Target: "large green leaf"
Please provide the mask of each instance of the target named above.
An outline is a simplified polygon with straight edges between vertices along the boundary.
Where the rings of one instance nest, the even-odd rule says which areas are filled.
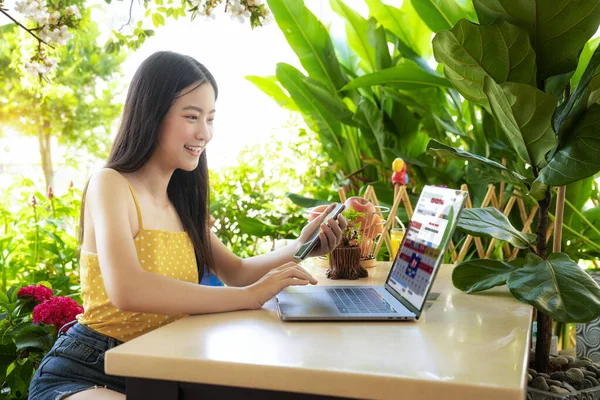
[[[340,89],[346,82],[337,59],[331,39],[327,30],[314,14],[307,9],[302,0],[267,0],[270,8],[278,25],[291,47],[297,55],[303,67],[311,77],[319,80],[333,91]]]
[[[558,134],[559,142],[562,142],[582,116],[591,105],[597,100],[600,87],[600,76],[596,74],[600,71],[600,48],[598,48],[591,57],[582,75],[578,85],[573,92],[568,101],[560,105],[555,115],[554,126]]]
[[[276,101],[279,106],[287,109],[293,111],[300,111],[294,102],[283,90],[277,83],[277,78],[274,76],[267,77],[251,76],[244,77],[249,81],[253,83],[256,87]]]
[[[340,142],[341,130],[341,125],[339,120],[327,110],[322,107],[321,103],[317,100],[312,92],[305,83],[305,77],[302,73],[292,66],[284,63],[277,64],[276,73],[278,79],[294,100],[302,112],[304,118],[311,129],[318,133],[323,145],[329,153],[335,155],[336,149],[340,150],[342,146]],[[340,152],[339,157],[344,157]]]
[[[414,7],[411,1],[407,0],[402,2],[400,10],[405,16],[406,20],[405,19],[406,26],[404,29],[409,32],[411,38],[410,41],[412,47],[416,49],[418,54],[427,59],[432,56],[431,40],[433,33]]]
[[[378,159],[384,162],[386,157],[384,152],[385,146],[385,134],[383,124],[383,120],[381,111],[370,100],[363,98],[358,105],[355,117],[361,128],[361,131],[365,137],[372,151],[377,151]]]
[[[454,0],[411,0],[413,6],[423,20],[434,33],[445,29],[450,30],[460,19],[468,17],[468,13]]]
[[[600,43],[600,37],[596,37],[588,41],[583,48],[579,57],[578,64],[576,69],[572,76],[571,81],[572,88],[577,86],[593,55],[598,47]]]
[[[489,24],[498,19],[507,21],[515,25],[522,27],[528,31],[537,57],[536,61],[538,73],[542,79],[552,76],[575,70],[581,49],[597,30],[600,23],[600,0],[555,0],[551,1],[537,0],[472,0],[481,24]]]
[[[513,227],[507,217],[502,214],[499,210],[493,207],[486,207],[484,208],[469,208],[462,211],[458,224],[458,228],[476,237],[489,237],[508,242],[514,246],[523,249],[528,248],[536,239],[536,235],[522,232]]]
[[[312,94],[314,100],[321,104],[321,107],[327,110],[329,114],[336,116],[341,121],[350,125],[356,125],[352,120],[354,114],[343,101],[339,98],[337,94],[333,93],[326,88],[323,84],[309,77],[304,79],[304,82],[307,88]]]
[[[341,0],[330,0],[331,8],[346,21],[346,33],[349,46],[359,57],[363,61],[361,65],[366,72],[372,72],[376,71],[376,63],[374,47],[369,44],[368,37],[368,21],[355,11],[349,7]]]
[[[595,281],[564,253],[553,253],[545,260],[531,253],[527,257],[527,261],[524,267],[511,273],[507,281],[507,285],[514,297],[523,302],[530,304],[559,322],[576,322],[583,323],[588,322],[600,316],[600,288]]]
[[[508,277],[511,273],[524,265],[524,259],[519,259],[509,262],[487,259],[475,259],[460,263],[453,269],[452,280],[455,287],[464,292],[469,293],[473,293],[485,290],[506,284]]]
[[[46,351],[50,350],[54,341],[54,336],[48,329],[41,326],[31,325],[23,328],[18,334],[15,341],[16,346],[19,351],[29,347]]]
[[[271,236],[274,234],[276,227],[269,224],[259,219],[240,215],[237,219],[238,226],[240,230],[240,233],[245,233],[252,236],[260,237]]]
[[[305,197],[301,195],[293,193],[287,193],[286,196],[295,204],[301,207],[308,208],[315,207],[319,205],[327,205],[331,203],[328,201],[316,199]]]
[[[427,152],[436,155],[441,158],[450,158],[459,159],[481,163],[483,163],[490,167],[500,171],[503,175],[505,181],[512,183],[523,183],[529,181],[526,177],[510,170],[501,164],[499,163],[481,156],[470,153],[461,149],[448,146],[433,139],[431,139],[427,147]]]
[[[389,31],[396,37],[398,42],[396,44],[403,56],[415,62],[426,70],[431,70],[427,62],[423,57],[427,57],[430,50],[429,44],[425,47],[420,45],[424,39],[428,41],[429,36],[425,35],[419,24],[426,25],[418,18],[411,19],[411,10],[402,10],[385,4],[380,0],[365,0],[370,10],[370,16],[374,17],[383,27]],[[410,1],[405,3],[410,5]]]
[[[368,22],[368,39],[369,45],[375,50],[375,70],[382,70],[391,67],[392,63],[385,31],[384,26],[377,26],[377,22],[374,18],[370,18]]]
[[[546,154],[552,150],[556,143],[556,137],[551,125],[552,116],[556,108],[557,101],[555,97],[527,84],[508,82],[499,85],[494,82],[492,78],[485,76],[484,91],[487,97],[496,120],[509,138],[520,157],[526,162],[539,168],[546,166]]]
[[[364,75],[350,82],[341,90],[346,90],[369,86],[380,85],[390,86],[395,88],[406,89],[413,89],[438,86],[445,87],[451,87],[450,82],[446,79],[438,74],[425,71],[415,63],[406,59],[405,62],[394,67],[383,70],[373,73]]]
[[[537,180],[541,183],[553,186],[562,186],[593,175],[600,170],[600,105],[594,103],[573,130],[558,146],[557,151],[548,164],[542,171]]]
[[[487,107],[488,102],[483,90],[485,76],[491,77],[498,83],[509,81],[535,85],[535,53],[529,42],[527,31],[503,21],[499,21],[489,26],[481,26],[462,19],[450,30],[439,31],[433,40],[433,49],[436,60],[444,65],[445,74],[464,97]]]

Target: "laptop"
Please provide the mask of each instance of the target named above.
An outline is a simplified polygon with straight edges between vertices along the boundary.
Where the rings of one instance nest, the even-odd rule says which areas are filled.
[[[425,185],[384,286],[291,286],[281,291],[276,297],[278,312],[281,319],[285,321],[338,320],[395,320],[399,321],[416,320],[421,316],[426,300],[455,229],[460,213],[464,206],[468,193],[464,191]]]

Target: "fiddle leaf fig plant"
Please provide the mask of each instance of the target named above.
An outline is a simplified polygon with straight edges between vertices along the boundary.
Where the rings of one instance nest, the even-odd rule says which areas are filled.
[[[492,115],[518,157],[528,165],[529,176],[524,176],[492,160],[433,140],[428,145],[428,152],[434,155],[463,159],[471,163],[479,163],[496,170],[504,182],[512,184],[535,199],[539,206],[535,236],[522,233],[511,225],[510,221],[494,208],[478,208],[465,210],[458,227],[474,236],[489,237],[508,242],[521,249],[523,257],[508,261],[473,259],[460,263],[453,271],[453,285],[469,294],[505,284],[515,298],[536,308],[538,312],[538,338],[536,348],[535,370],[545,372],[548,366],[552,319],[562,322],[587,322],[600,316],[600,286],[566,254],[559,252],[547,253],[547,237],[550,207],[555,187],[560,187],[595,175],[600,169],[600,105],[596,103],[600,95],[600,49],[595,50],[579,80],[571,82],[571,78],[577,69],[581,52],[600,24],[600,1],[557,0],[542,6],[531,0],[473,0],[479,24],[461,18],[451,29],[439,30],[433,41],[434,57],[443,66],[445,76],[465,98],[479,104]],[[559,195],[557,217],[563,206]]]

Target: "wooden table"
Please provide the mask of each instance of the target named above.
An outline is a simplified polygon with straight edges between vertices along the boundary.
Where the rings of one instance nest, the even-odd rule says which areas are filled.
[[[282,322],[277,315],[275,300],[271,300],[260,310],[187,317],[142,336],[109,351],[106,355],[106,373],[128,377],[128,399],[182,399],[201,398],[288,399],[331,398],[335,397],[369,399],[451,399],[522,400],[525,396],[528,347],[532,317],[532,308],[515,300],[504,286],[476,295],[466,295],[454,288],[451,282],[452,265],[442,265],[432,291],[442,293],[419,322]],[[384,284],[390,267],[389,263],[382,263],[369,270],[370,277],[359,281],[332,281],[324,278],[325,269],[312,263],[304,263],[322,285]]]

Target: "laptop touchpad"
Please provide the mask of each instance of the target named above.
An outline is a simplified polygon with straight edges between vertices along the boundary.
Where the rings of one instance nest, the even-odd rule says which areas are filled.
[[[296,315],[324,315],[338,314],[339,312],[327,294],[322,292],[316,293],[296,293],[283,291],[276,296],[279,302],[279,306],[284,314],[291,316]]]

